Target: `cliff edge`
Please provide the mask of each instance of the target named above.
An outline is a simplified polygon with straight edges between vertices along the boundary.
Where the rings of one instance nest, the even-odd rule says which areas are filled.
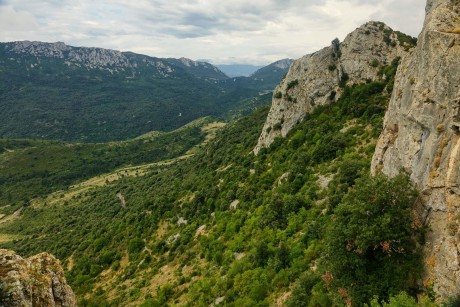
[[[372,173],[381,172],[394,177],[401,169],[410,174],[412,180],[422,192],[419,209],[420,221],[429,226],[425,248],[426,274],[425,285],[432,287],[442,300],[459,294],[460,290],[460,59],[460,0],[428,0],[426,8],[427,16],[413,56],[405,58],[399,66],[392,96],[384,122],[384,129],[379,139],[372,163]]]
[[[412,38],[398,31],[394,31],[383,23],[370,21],[348,35],[341,44],[336,38],[330,46],[312,54],[307,55],[295,61],[284,79],[275,89],[272,101],[272,105],[257,144],[253,151],[257,155],[261,148],[268,147],[276,137],[285,137],[290,130],[317,106],[334,102],[340,95],[344,86],[369,81],[373,81],[386,77],[379,74],[380,66],[391,63],[397,57],[403,57],[413,49],[415,42]]]
[[[37,306],[68,307],[77,306],[75,296],[72,290],[66,281],[60,261],[51,255],[46,253],[42,253],[27,259],[24,259],[12,251],[8,250],[0,249],[0,306],[11,307],[22,306]]]

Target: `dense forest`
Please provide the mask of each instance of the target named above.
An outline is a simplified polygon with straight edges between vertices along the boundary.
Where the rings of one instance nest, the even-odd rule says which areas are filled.
[[[370,161],[391,93],[398,60],[381,68],[382,80],[343,87],[341,97],[330,105],[318,107],[290,132],[286,138],[279,138],[256,156],[252,152],[268,112],[267,106],[222,128],[213,139],[203,143],[204,132],[196,127],[150,141],[145,146],[137,140],[126,144],[126,157],[101,167],[106,173],[125,163],[137,164],[159,161],[182,153],[194,146],[193,153],[171,163],[153,163],[140,174],[129,174],[78,190],[66,189],[66,185],[77,182],[79,174],[85,179],[100,172],[84,168],[81,161],[61,148],[59,163],[72,166],[76,175],[69,181],[49,181],[55,194],[51,200],[42,188],[30,191],[36,198],[32,204],[23,204],[21,199],[15,199],[17,208],[22,207],[21,217],[0,225],[0,236],[14,238],[1,244],[25,256],[44,251],[51,252],[64,262],[68,279],[83,306],[165,306],[169,305],[204,306],[223,304],[227,306],[345,306],[434,306],[432,288],[419,283],[423,266],[421,256],[425,230],[413,214],[418,192],[403,172],[393,180],[381,175],[372,178],[369,173]],[[3,146],[20,151],[24,156],[35,155],[30,143],[18,142]],[[171,143],[175,146],[170,151],[145,159],[148,154]],[[52,151],[56,145],[39,143],[34,146]],[[83,155],[89,164],[99,161]],[[449,304],[455,307],[459,300],[453,297]],[[107,155],[115,160],[108,147],[104,147]]]
[[[192,61],[187,59],[163,59],[127,52],[123,53],[105,49],[72,47],[59,43],[54,44],[37,42],[15,42],[11,43],[0,43],[0,104],[0,138],[31,138],[39,140],[60,140],[78,142],[104,142],[129,139],[150,131],[171,131],[201,117],[210,116],[231,117],[247,113],[268,102],[270,97],[261,95],[270,92],[289,68],[280,69],[263,74],[263,78],[247,78],[231,79],[209,63]]]

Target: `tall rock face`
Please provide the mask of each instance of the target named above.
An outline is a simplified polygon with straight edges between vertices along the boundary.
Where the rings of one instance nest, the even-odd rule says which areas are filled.
[[[71,288],[66,282],[61,264],[56,258],[46,253],[42,253],[27,259],[24,259],[12,251],[0,249],[0,306],[11,307],[47,306],[58,307],[69,307],[77,306],[75,296]]]
[[[312,54],[307,55],[295,61],[284,79],[275,89],[271,108],[257,145],[254,150],[256,154],[264,147],[268,147],[276,137],[285,136],[303,117],[317,106],[332,102],[341,95],[341,85],[365,82],[369,80],[375,80],[384,77],[379,75],[379,66],[391,63],[395,58],[405,56],[415,44],[414,40],[400,32],[396,32],[381,22],[368,22],[348,35],[342,43],[337,40],[332,41],[332,45]]]
[[[420,210],[421,222],[425,222],[430,227],[426,240],[425,254],[427,275],[425,283],[432,284],[435,291],[442,299],[460,294],[460,0],[428,0],[426,8],[427,16],[413,56],[405,58],[399,67],[392,96],[384,123],[384,130],[380,137],[372,163],[372,170],[374,174],[380,171],[393,177],[401,170],[408,172],[412,180],[422,191]]]

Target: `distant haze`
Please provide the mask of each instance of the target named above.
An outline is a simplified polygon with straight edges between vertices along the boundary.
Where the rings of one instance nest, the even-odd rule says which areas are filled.
[[[188,1],[170,0],[134,1],[110,0],[93,1],[85,0],[76,1],[64,0],[31,1],[27,0],[0,0],[0,41],[34,40],[51,42],[62,41],[70,45],[78,46],[99,47],[140,53],[158,57],[185,57],[193,59],[207,58],[211,63],[265,65],[283,58],[298,58],[328,45],[336,36],[342,41],[346,34],[370,20],[383,21],[393,28],[414,36],[418,35],[422,27],[426,0],[294,0],[284,1],[276,0],[230,1],[192,0]]]
[[[219,67],[218,68],[228,76],[231,77],[245,76],[249,76],[259,69],[263,67],[263,66],[248,65],[242,64],[220,64],[215,66]]]

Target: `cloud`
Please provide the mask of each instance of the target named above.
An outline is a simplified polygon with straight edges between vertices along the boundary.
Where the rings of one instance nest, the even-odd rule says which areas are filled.
[[[371,16],[371,18],[386,21],[389,25],[395,29],[414,36],[418,35],[422,27],[422,24],[425,13],[425,8],[424,1],[416,0],[408,0],[404,1],[396,0],[387,1],[386,7],[391,8],[391,10],[389,9],[382,10]]]
[[[308,0],[236,0],[228,1],[206,0],[139,0],[135,1],[113,0],[90,1],[50,0],[40,1],[18,0],[0,0],[0,41],[26,40],[63,41],[71,45],[86,46],[94,46],[143,53],[160,57],[170,57],[209,58],[215,63],[235,62],[264,64],[286,57],[297,58],[329,44],[332,39],[336,37],[343,39],[345,35],[368,20],[375,19],[386,22],[394,28],[416,36],[421,28],[425,5],[419,0]]]
[[[28,12],[24,11],[17,11],[13,6],[7,5],[0,5],[0,12],[1,28],[3,32],[11,32],[15,33],[25,31],[33,31],[38,24],[36,20],[34,15]]]

